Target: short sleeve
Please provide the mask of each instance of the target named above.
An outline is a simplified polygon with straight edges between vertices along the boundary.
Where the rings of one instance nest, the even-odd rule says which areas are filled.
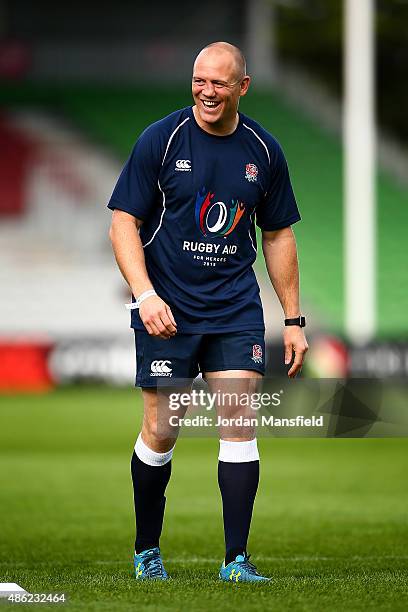
[[[276,143],[276,147],[271,155],[271,178],[268,190],[263,201],[257,206],[256,213],[256,220],[257,224],[262,230],[269,231],[273,231],[287,227],[301,219],[291,184],[287,163],[281,147]]]
[[[155,204],[160,193],[158,183],[161,162],[159,140],[155,141],[155,132],[149,127],[141,135],[135,145],[119,177],[108,204],[109,209],[120,209],[142,220],[146,219]]]

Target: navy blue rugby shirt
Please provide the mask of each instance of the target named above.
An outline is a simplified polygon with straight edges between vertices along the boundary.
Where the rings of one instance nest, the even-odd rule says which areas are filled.
[[[252,266],[256,258],[257,245],[254,218],[261,229],[272,231],[289,226],[300,219],[284,155],[277,141],[255,121],[240,113],[238,126],[230,136],[217,136],[207,133],[197,125],[191,106],[177,111],[148,127],[138,139],[113,191],[108,207],[122,210],[143,221],[140,231],[148,274],[157,293],[171,308],[180,333],[212,333],[265,329],[258,285]],[[132,311],[131,326],[136,329],[144,329],[137,309]]]

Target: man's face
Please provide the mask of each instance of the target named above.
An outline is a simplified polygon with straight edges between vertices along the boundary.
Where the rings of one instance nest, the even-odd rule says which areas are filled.
[[[250,79],[238,73],[236,63],[233,55],[227,51],[222,52],[211,50],[205,50],[199,54],[193,67],[192,93],[201,121],[213,128],[221,128],[235,121],[240,97],[246,94]]]

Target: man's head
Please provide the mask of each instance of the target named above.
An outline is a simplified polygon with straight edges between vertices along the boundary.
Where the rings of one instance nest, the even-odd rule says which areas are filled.
[[[226,42],[217,42],[209,45],[200,51],[194,63],[192,83],[192,92],[197,110],[196,116],[201,126],[208,130],[222,133],[235,125],[240,96],[246,95],[250,81],[250,77],[246,75],[246,64],[245,59],[240,49]]]

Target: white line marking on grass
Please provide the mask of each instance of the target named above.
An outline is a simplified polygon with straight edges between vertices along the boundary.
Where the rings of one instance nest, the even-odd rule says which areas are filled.
[[[285,562],[292,562],[339,561],[350,561],[393,560],[408,560],[408,555],[373,555],[363,556],[359,555],[345,556],[268,556],[256,555],[256,561]],[[57,567],[75,567],[85,565],[120,565],[127,566],[132,564],[132,560],[113,559],[111,560],[79,560],[76,562],[69,563],[62,561],[50,561],[14,562],[0,562],[0,567],[6,567],[11,568],[16,567],[47,566],[51,565]],[[219,563],[223,560],[219,557],[215,558],[197,557],[165,557],[166,562],[173,563]]]
[[[289,557],[269,556],[255,555],[256,561],[289,562],[294,562],[305,561],[309,562],[318,561],[356,561],[390,559],[401,560],[408,560],[408,555],[394,556],[396,555],[366,556],[353,556],[347,557],[343,556],[299,556]],[[222,558],[191,557],[164,557],[167,563],[204,563],[219,564],[222,560]],[[105,560],[95,561],[96,562],[89,561],[90,564],[101,565],[117,564],[118,565],[127,565],[128,561],[119,560],[111,561]]]

